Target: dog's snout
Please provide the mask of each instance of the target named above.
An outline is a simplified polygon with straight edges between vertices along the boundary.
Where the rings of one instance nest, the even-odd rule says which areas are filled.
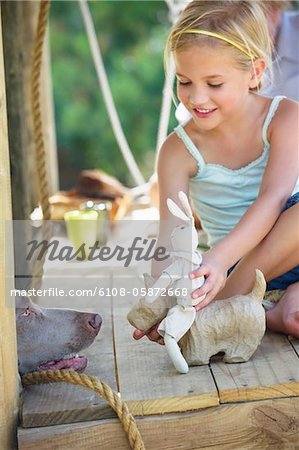
[[[100,315],[98,314],[89,314],[89,316],[87,320],[87,324],[89,328],[90,327],[98,333],[101,327],[102,321],[102,319]]]

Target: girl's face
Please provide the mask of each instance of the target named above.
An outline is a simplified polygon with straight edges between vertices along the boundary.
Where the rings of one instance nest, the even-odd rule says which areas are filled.
[[[218,126],[224,121],[232,121],[240,114],[246,103],[249,91],[249,87],[254,87],[255,83],[252,79],[252,75],[251,71],[243,71],[237,68],[230,54],[224,50],[207,46],[201,46],[195,45],[175,53],[175,59],[177,82],[177,96],[191,114],[197,126],[201,129],[208,131]]]

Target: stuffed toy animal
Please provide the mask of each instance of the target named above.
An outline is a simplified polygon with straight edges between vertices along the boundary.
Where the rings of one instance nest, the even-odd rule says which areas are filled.
[[[148,295],[140,300],[131,310],[128,315],[129,322],[137,328],[146,331],[161,320],[157,331],[163,336],[167,351],[176,369],[182,373],[187,373],[189,369],[188,364],[193,365],[208,364],[210,357],[220,352],[225,352],[224,362],[240,362],[247,361],[257,348],[265,332],[265,315],[262,302],[266,284],[263,275],[260,271],[256,271],[256,281],[251,293],[246,296],[236,296],[229,299],[214,301],[200,311],[196,313],[194,306],[204,299],[204,296],[196,299],[191,299],[191,293],[205,282],[203,277],[192,280],[188,277],[190,273],[202,263],[202,256],[196,251],[198,240],[191,209],[186,194],[179,192],[182,209],[169,198],[166,202],[171,213],[182,220],[183,224],[176,227],[171,234],[171,242],[174,250],[171,254],[174,262],[164,270],[158,280],[153,284],[149,276],[145,276],[145,283],[148,290]],[[176,296],[160,296],[163,291],[167,290]]]
[[[173,263],[165,269],[164,269],[160,277],[148,292],[145,298],[145,303],[153,303],[160,295],[164,290],[170,290],[176,294],[176,305],[170,308],[166,316],[159,326],[158,331],[163,337],[167,351],[175,367],[180,373],[188,373],[188,366],[178,346],[178,342],[190,328],[195,320],[196,312],[194,306],[204,299],[204,296],[196,299],[192,299],[191,295],[194,290],[202,286],[204,282],[204,276],[191,280],[189,276],[190,272],[199,267],[202,261],[200,253],[196,250],[198,243],[198,237],[191,208],[187,197],[185,193],[180,191],[178,195],[181,203],[181,208],[171,199],[167,198],[167,205],[170,212],[176,217],[182,220],[182,224],[175,227],[171,235],[171,243],[174,251],[170,253]]]
[[[224,352],[223,362],[230,363],[245,362],[249,360],[259,345],[264,335],[266,327],[265,311],[262,305],[266,284],[262,272],[256,269],[256,279],[251,292],[246,295],[237,295],[227,299],[214,301],[204,308],[196,313],[195,320],[190,329],[181,339],[178,343],[182,354],[189,366],[208,364],[211,357],[220,352]],[[146,331],[163,319],[175,304],[175,297],[160,297],[152,303],[145,302],[144,298],[140,299],[138,303],[132,307],[127,317],[131,325],[141,330]],[[150,276],[145,273],[145,282],[146,288],[150,288],[154,282]]]

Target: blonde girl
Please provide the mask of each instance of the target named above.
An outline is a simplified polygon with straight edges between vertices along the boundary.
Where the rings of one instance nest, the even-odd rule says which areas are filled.
[[[179,125],[164,143],[159,154],[158,169],[161,226],[159,244],[168,245],[164,224],[171,220],[166,204],[167,197],[174,198],[181,189],[188,194],[208,236],[210,249],[203,256],[203,264],[189,277],[205,277],[205,284],[193,294],[194,299],[206,294],[205,300],[196,306],[197,311],[206,306],[212,301],[250,292],[257,267],[263,272],[268,283],[268,289],[285,289],[285,293],[279,304],[267,312],[267,326],[273,330],[299,337],[299,235],[298,231],[299,215],[298,195],[296,185],[298,177],[298,104],[284,97],[269,98],[257,94],[262,85],[264,70],[271,65],[271,45],[265,16],[258,1],[201,1],[195,0],[188,4],[169,34],[166,53],[171,53],[175,63],[177,83],[177,96],[191,115],[191,119],[184,125]],[[152,340],[162,341],[154,328],[146,333],[135,329],[134,338],[139,340],[145,333]]]

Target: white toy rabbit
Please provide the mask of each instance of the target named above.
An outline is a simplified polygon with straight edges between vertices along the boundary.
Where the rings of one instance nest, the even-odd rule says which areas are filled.
[[[183,221],[183,225],[176,226],[171,235],[171,242],[174,252],[170,253],[174,262],[163,271],[160,277],[151,288],[150,293],[145,298],[146,302],[151,303],[160,296],[163,289],[171,288],[177,297],[177,305],[171,308],[166,316],[159,325],[158,331],[164,338],[165,345],[169,355],[176,369],[182,373],[187,373],[189,368],[179,348],[178,342],[182,337],[190,328],[195,320],[196,312],[194,306],[204,299],[205,296],[194,299],[191,298],[191,293],[204,284],[204,277],[200,277],[192,280],[189,277],[190,272],[199,267],[202,261],[202,257],[196,250],[198,243],[198,236],[194,224],[194,220],[189,202],[185,193],[180,191],[178,195],[182,205],[182,209],[172,200],[168,198],[167,203],[168,208],[171,213]]]

